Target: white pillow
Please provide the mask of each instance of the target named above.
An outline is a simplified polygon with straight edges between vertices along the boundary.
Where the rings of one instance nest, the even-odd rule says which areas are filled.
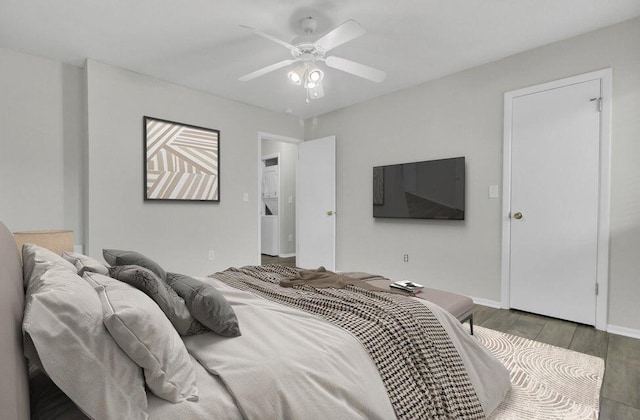
[[[107,275],[109,274],[108,267],[104,264],[97,260],[83,254],[70,252],[64,252],[62,255],[63,258],[75,266],[77,272],[81,277],[85,271],[98,273],[100,274]]]
[[[144,369],[145,380],[150,390],[157,396],[174,403],[185,400],[198,401],[198,391],[195,380],[195,370],[186,348],[183,342],[171,323],[156,303],[144,293],[127,284],[102,275],[88,272],[84,276],[97,290],[101,301],[105,324],[114,339],[131,359]]]
[[[72,273],[77,273],[75,266],[67,261],[59,255],[43,247],[32,244],[24,244],[22,249],[23,267],[23,279],[25,288],[30,284],[37,283],[45,272],[53,267],[57,267]]]
[[[147,419],[147,401],[142,370],[119,347],[104,326],[100,299],[93,287],[73,271],[69,271],[71,264],[55,256],[70,266],[61,265],[58,260],[44,261],[42,252],[36,248],[25,249],[25,261],[33,261],[33,266],[29,268],[30,273],[23,325],[25,340],[33,343],[43,369],[58,387],[88,416],[95,419]]]

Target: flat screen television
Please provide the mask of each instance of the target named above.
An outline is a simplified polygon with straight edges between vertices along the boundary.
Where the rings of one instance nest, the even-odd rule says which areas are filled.
[[[465,157],[460,157],[453,158],[373,167],[373,216],[377,218],[401,218],[424,219],[464,220],[465,210]]]

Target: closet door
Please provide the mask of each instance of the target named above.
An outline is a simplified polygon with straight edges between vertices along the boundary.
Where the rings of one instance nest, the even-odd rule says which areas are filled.
[[[599,99],[601,95],[601,80],[596,79],[515,97],[512,102],[511,150],[510,243],[510,306],[514,308],[591,325],[595,325],[598,239],[600,128]]]

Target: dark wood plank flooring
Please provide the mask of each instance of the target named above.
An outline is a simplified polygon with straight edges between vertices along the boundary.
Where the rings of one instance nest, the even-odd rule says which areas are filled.
[[[261,264],[279,264],[288,266],[295,267],[296,257],[290,257],[284,258],[277,256],[272,256],[264,254],[261,254]]]
[[[514,310],[497,309],[479,305],[474,306],[474,324],[500,331],[603,358],[605,362],[605,374],[601,391],[600,410],[600,420],[640,420],[640,340],[600,331],[592,327]]]

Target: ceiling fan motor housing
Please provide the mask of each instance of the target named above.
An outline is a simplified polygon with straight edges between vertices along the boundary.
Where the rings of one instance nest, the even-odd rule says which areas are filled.
[[[296,44],[297,50],[292,50],[291,53],[294,58],[306,63],[307,62],[313,62],[324,57],[325,53],[324,51],[318,48],[313,44],[308,43]]]

